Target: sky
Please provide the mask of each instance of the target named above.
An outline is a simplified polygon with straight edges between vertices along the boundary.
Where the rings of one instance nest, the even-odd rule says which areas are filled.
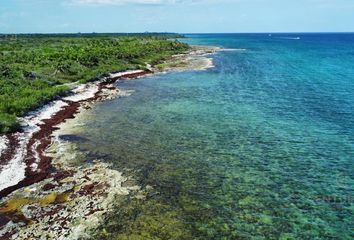
[[[65,33],[88,32],[167,32],[190,33],[227,33],[250,32],[354,32],[354,0],[0,0],[0,33]]]

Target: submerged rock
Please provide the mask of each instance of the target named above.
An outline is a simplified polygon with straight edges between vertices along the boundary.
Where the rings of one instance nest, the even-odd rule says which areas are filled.
[[[83,141],[87,141],[89,140],[85,138],[77,135],[71,134],[65,134],[63,135],[59,135],[59,139],[61,140],[74,142],[78,141],[85,142]]]

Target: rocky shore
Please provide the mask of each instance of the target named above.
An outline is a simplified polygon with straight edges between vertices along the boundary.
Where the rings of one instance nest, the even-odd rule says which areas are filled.
[[[133,79],[155,73],[173,70],[203,70],[213,66],[212,60],[206,56],[215,52],[219,49],[204,47],[195,48],[186,54],[175,56],[163,63],[153,67],[147,66],[147,70],[136,70],[110,74],[109,76],[99,81],[74,87],[71,95],[57,100],[23,118],[23,132],[1,136],[0,156],[0,239],[82,239],[89,238],[89,231],[99,224],[102,217],[109,210],[115,199],[133,193],[141,197],[145,196],[144,192],[137,186],[127,184],[128,177],[117,171],[110,169],[110,166],[98,160],[89,164],[77,164],[76,160],[78,152],[65,141],[60,138],[80,116],[84,115],[95,102],[98,102],[129,94],[120,90],[112,83],[121,79]]]

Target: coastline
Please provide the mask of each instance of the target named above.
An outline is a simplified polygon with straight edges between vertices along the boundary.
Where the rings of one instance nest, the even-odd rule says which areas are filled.
[[[57,125],[70,118],[74,118],[81,105],[105,99],[105,92],[112,90],[110,84],[121,78],[131,79],[151,74],[151,71],[139,70],[127,71],[116,74],[112,74],[108,77],[96,82],[80,85],[72,90],[73,94],[54,101],[29,114],[21,120],[24,131],[5,135],[8,140],[7,148],[3,147],[3,153],[0,157],[1,163],[9,164],[1,167],[0,198],[5,196],[17,189],[39,181],[45,178],[50,167],[50,159],[45,153],[46,148],[51,144],[51,135],[53,131],[57,129]],[[18,180],[17,185],[11,185],[11,182]],[[16,152],[16,149],[23,149],[19,152]],[[20,160],[24,160],[24,164]]]
[[[98,221],[104,212],[108,211],[109,206],[117,195],[127,195],[131,191],[141,191],[138,186],[123,186],[128,179],[119,172],[111,169],[105,164],[98,161],[88,166],[73,167],[70,163],[63,161],[59,146],[60,142],[59,137],[61,130],[65,124],[90,108],[95,102],[107,100],[126,94],[112,84],[121,79],[134,79],[157,73],[175,70],[179,71],[192,70],[203,70],[213,67],[212,59],[205,57],[216,52],[219,48],[201,47],[182,55],[176,55],[164,62],[163,66],[147,67],[148,70],[137,70],[114,73],[99,81],[77,86],[72,91],[72,95],[56,100],[23,118],[23,132],[19,133],[8,134],[3,137],[3,143],[0,147],[0,173],[9,172],[6,176],[8,182],[4,181],[3,174],[0,180],[0,239],[9,239],[14,238],[21,239],[40,236],[45,232],[62,235],[62,239],[76,239],[92,227],[92,222]],[[16,185],[6,186],[15,181],[19,181]],[[50,219],[57,224],[50,226]],[[75,221],[80,223],[72,226]],[[30,222],[36,219],[35,224]],[[62,217],[63,211],[66,216]],[[140,196],[145,195],[141,192]]]

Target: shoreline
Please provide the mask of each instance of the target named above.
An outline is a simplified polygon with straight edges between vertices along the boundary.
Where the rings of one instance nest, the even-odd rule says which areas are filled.
[[[10,173],[8,174],[2,172],[1,180],[3,181],[6,177],[10,180],[17,180],[22,179],[15,185],[9,186],[5,183],[0,184],[0,199],[4,197],[19,188],[27,186],[44,179],[48,174],[50,167],[51,158],[46,155],[45,152],[52,142],[50,135],[58,128],[56,126],[68,119],[74,118],[79,108],[83,104],[103,100],[102,92],[106,89],[108,85],[116,81],[121,78],[132,79],[144,76],[153,73],[145,70],[135,70],[133,71],[127,71],[116,74],[111,74],[109,77],[97,82],[81,85],[74,89],[74,94],[54,101],[42,107],[38,110],[28,114],[28,116],[23,118],[23,122],[27,124],[21,133],[18,132],[4,135],[10,141],[0,157],[1,163],[0,167],[5,165],[5,171]],[[20,171],[22,176],[18,176],[11,175],[10,171],[15,169],[20,163],[21,157],[24,161],[25,165]],[[16,153],[17,148],[26,148],[20,153]],[[41,114],[45,116],[36,119],[36,114]],[[87,86],[92,89],[85,91]],[[6,161],[10,167],[6,168]],[[53,112],[46,110],[52,108]],[[4,170],[4,168],[0,168],[0,170]],[[12,158],[13,164],[11,162]]]
[[[48,153],[49,149],[55,146],[54,132],[60,130],[63,124],[70,119],[74,119],[83,110],[90,108],[96,102],[111,99],[119,95],[120,90],[111,84],[121,79],[134,79],[161,72],[175,70],[203,70],[213,67],[212,60],[204,56],[217,52],[216,48],[205,47],[204,51],[200,49],[194,49],[183,55],[174,56],[170,59],[165,61],[166,66],[163,70],[149,66],[148,70],[136,70],[114,73],[96,82],[80,85],[72,90],[73,94],[54,101],[29,114],[23,118],[23,132],[5,135],[7,147],[1,146],[0,157],[0,173],[13,171],[7,182],[18,181],[16,185],[6,186],[3,176],[0,177],[0,186],[5,187],[0,192],[0,239],[8,239],[24,229],[25,236],[29,237],[30,231],[26,231],[26,223],[22,226],[16,223],[26,222],[26,219],[41,218],[38,212],[34,215],[29,213],[25,214],[23,209],[34,202],[42,206],[41,201],[52,194],[57,193],[49,204],[44,204],[43,208],[51,207],[59,205],[65,205],[67,199],[81,199],[81,207],[90,210],[90,216],[98,212],[107,211],[107,209],[99,210],[86,204],[92,202],[97,205],[108,204],[113,201],[114,197],[122,192],[126,195],[131,191],[140,191],[138,186],[122,187],[122,185],[127,179],[123,177],[121,173],[110,169],[108,165],[98,162],[82,170],[59,164],[52,161],[59,157]],[[51,209],[51,217],[58,220],[59,211]],[[65,225],[70,223],[70,219],[63,219],[60,225],[71,228]],[[65,186],[69,181],[74,186],[68,190]],[[115,178],[106,178],[107,173],[119,177]],[[62,233],[69,233],[64,227],[59,227]],[[96,176],[94,171],[102,171],[101,175]],[[96,177],[100,180],[94,182],[90,180]],[[184,63],[176,66],[177,60]],[[40,223],[45,226],[49,224],[45,222]],[[62,200],[64,194],[66,201]],[[83,171],[89,172],[82,175]],[[78,217],[83,217],[78,212]],[[52,232],[58,232],[54,228]],[[90,168],[96,170],[91,172]],[[107,198],[110,193],[112,197]],[[195,68],[191,69],[190,65]],[[111,186],[119,186],[114,188]],[[93,200],[90,198],[98,198]]]

